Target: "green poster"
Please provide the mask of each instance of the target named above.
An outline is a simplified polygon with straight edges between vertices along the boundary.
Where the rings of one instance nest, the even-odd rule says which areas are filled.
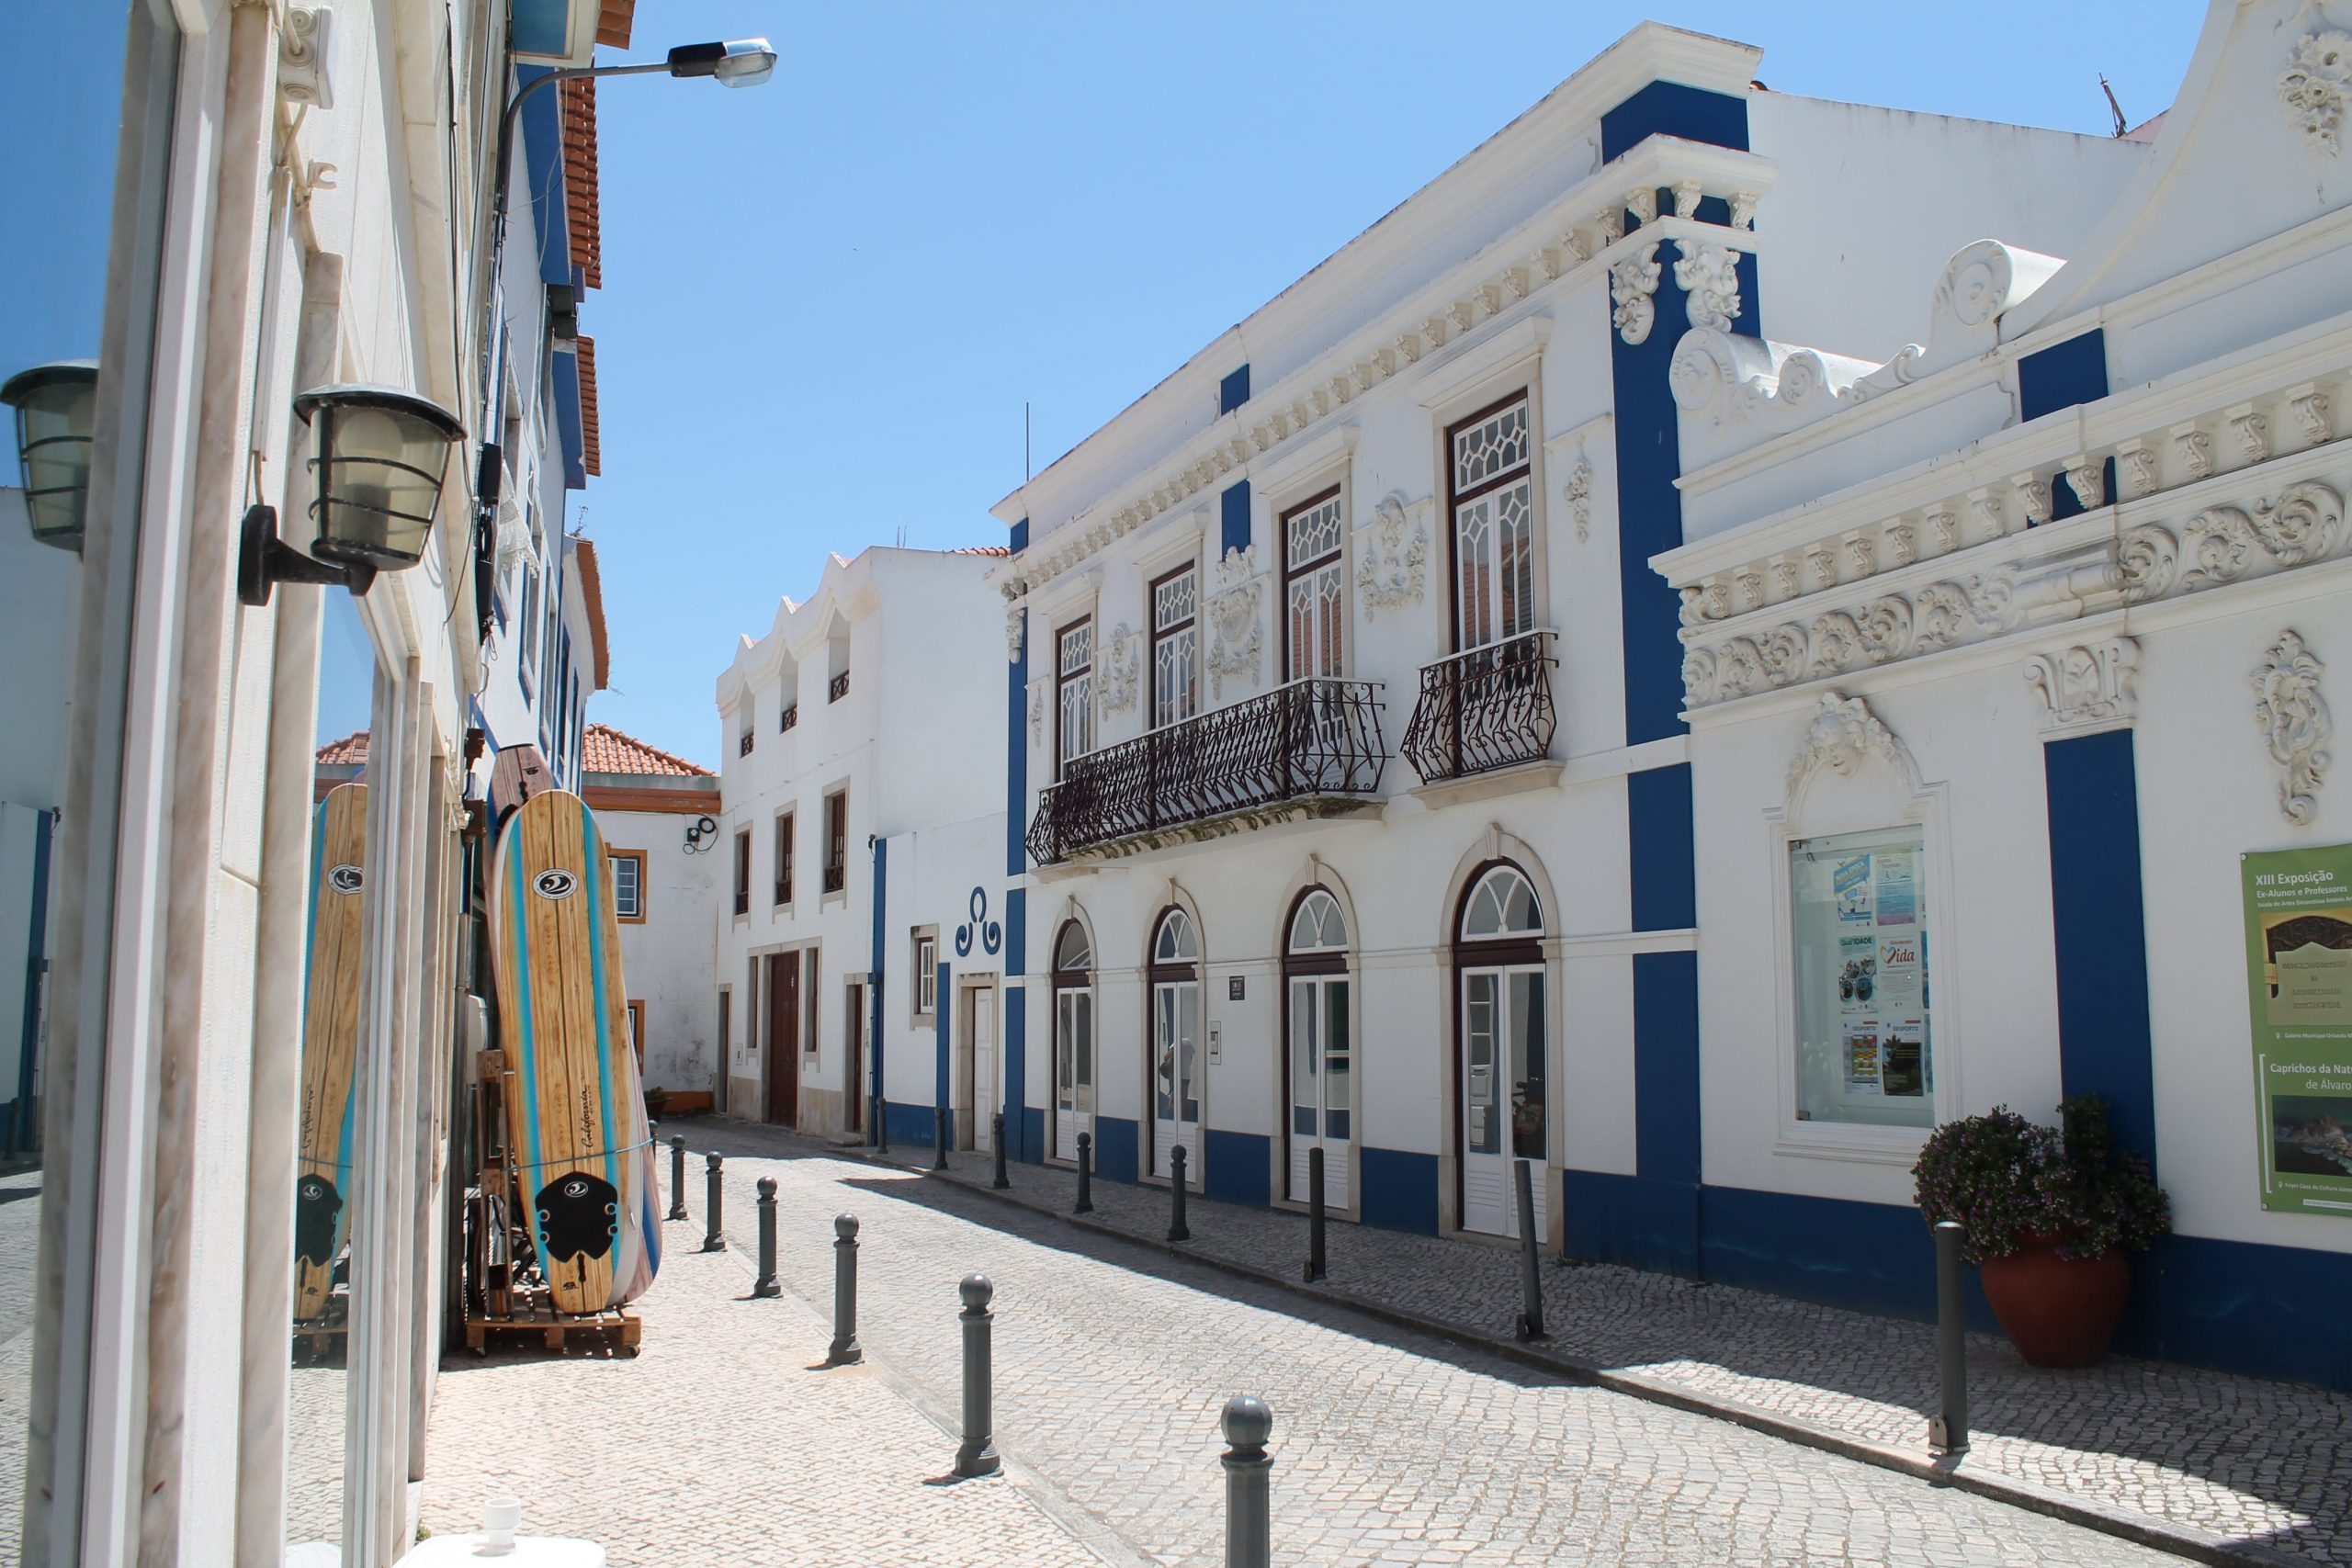
[[[2352,844],[2242,855],[2254,1055],[2263,1151],[2264,1209],[2352,1217]]]

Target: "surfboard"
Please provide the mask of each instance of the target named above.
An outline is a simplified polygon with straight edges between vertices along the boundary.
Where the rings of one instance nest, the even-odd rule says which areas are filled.
[[[331,790],[314,810],[312,870],[307,931],[295,1220],[295,1277],[293,1315],[298,1322],[315,1319],[325,1311],[332,1291],[334,1267],[348,1237],[352,1217],[351,1172],[362,954],[368,789],[363,784],[344,784]]]
[[[505,1110],[529,1232],[557,1310],[582,1314],[622,1305],[650,1285],[661,1261],[657,1169],[628,1025],[610,863],[593,816],[576,794],[551,790],[534,794],[508,818],[498,840],[493,864],[492,937],[502,1043],[506,1055]]]

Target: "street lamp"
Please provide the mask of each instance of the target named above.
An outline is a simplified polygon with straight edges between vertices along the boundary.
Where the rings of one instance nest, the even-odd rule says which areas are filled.
[[[249,605],[266,605],[274,581],[343,583],[356,595],[366,594],[379,570],[401,570],[421,559],[435,518],[451,447],[465,433],[455,418],[428,400],[390,387],[344,384],[313,389],[296,397],[295,411],[311,427],[316,494],[310,511],[319,528],[311,558],[277,540],[275,510],[265,505],[250,508],[244,520],[239,573],[239,599]]]
[[[40,543],[80,553],[85,532],[97,372],[95,360],[69,360],[42,365],[21,371],[0,386],[0,400],[17,411],[17,445],[32,536]]]
[[[497,315],[503,295],[501,281],[514,134],[520,108],[532,93],[549,84],[567,80],[663,73],[678,78],[710,77],[729,87],[751,87],[770,79],[778,56],[765,38],[754,38],[677,46],[661,62],[553,69],[524,85],[508,101],[502,115],[493,184],[490,271],[481,340],[481,397],[485,426],[495,427],[490,416],[499,337]],[[479,631],[486,642],[492,619],[490,566],[503,469],[497,444],[485,439],[479,451],[475,491],[475,538]]]

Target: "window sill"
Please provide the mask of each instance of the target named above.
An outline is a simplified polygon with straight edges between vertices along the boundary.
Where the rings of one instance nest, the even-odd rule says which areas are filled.
[[[845,908],[848,902],[846,891],[823,895],[820,899],[820,910],[840,907]]]
[[[1454,805],[1551,788],[1558,784],[1566,765],[1560,760],[1544,759],[1474,774],[1420,785],[1405,792],[1431,811]]]
[[[1775,1156],[1838,1161],[1908,1168],[1916,1163],[1931,1129],[1903,1127],[1871,1127],[1846,1124],[1834,1131],[1820,1123],[1798,1123],[1785,1127],[1771,1147]]]

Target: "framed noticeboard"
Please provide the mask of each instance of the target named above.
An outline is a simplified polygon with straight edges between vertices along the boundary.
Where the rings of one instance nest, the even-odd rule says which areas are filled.
[[[2242,855],[2252,1033],[2265,1210],[2352,1218],[2352,844]]]

